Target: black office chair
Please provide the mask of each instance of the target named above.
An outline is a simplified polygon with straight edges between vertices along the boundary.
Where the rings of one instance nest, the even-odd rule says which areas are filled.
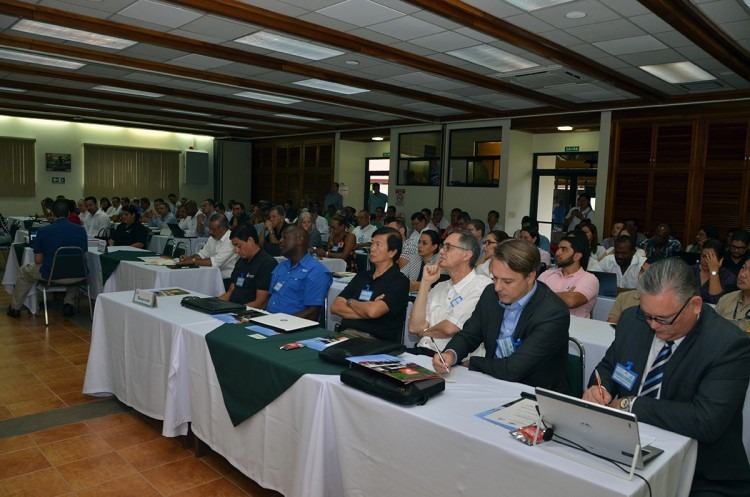
[[[91,294],[88,282],[88,272],[85,255],[84,251],[79,247],[71,246],[65,246],[57,249],[55,252],[49,276],[46,280],[40,280],[37,284],[37,290],[41,290],[43,297],[43,301],[45,317],[45,326],[49,324],[48,316],[47,297],[47,292],[63,292],[67,291],[68,287],[77,286],[80,292],[80,287],[85,287],[87,296]],[[80,299],[76,299],[76,309],[78,309]],[[91,318],[93,319],[92,311],[90,305],[90,310]]]
[[[576,397],[581,398],[585,390],[585,385],[586,381],[585,374],[585,347],[579,340],[573,337],[569,337],[569,344],[567,364],[567,376],[571,391],[571,395]],[[569,352],[573,349],[574,353]]]
[[[599,284],[599,291],[597,295],[609,297],[617,297],[617,275],[614,273],[599,271],[591,271],[590,273],[597,277]]]
[[[188,248],[187,244],[181,241],[176,244],[175,245],[171,255],[172,258],[178,258],[184,255],[186,255]]]
[[[110,229],[109,227],[105,227],[100,229],[95,238],[98,239],[108,241],[110,237]]]

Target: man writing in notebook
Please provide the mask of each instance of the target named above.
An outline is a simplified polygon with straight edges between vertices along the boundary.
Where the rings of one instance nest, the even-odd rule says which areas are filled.
[[[593,374],[583,399],[636,413],[639,420],[698,440],[698,454],[690,496],[746,496],[750,487],[750,466],[742,441],[742,409],[750,374],[750,338],[730,322],[720,317],[710,306],[703,303],[696,286],[691,268],[677,257],[656,261],[636,284],[641,297],[639,306],[625,310],[619,320],[614,341],[597,367],[601,385]]]
[[[435,354],[432,365],[438,373],[446,373],[448,368],[460,362],[480,345],[485,344],[485,357],[472,356],[468,364],[470,369],[480,371],[503,380],[547,388],[566,394],[569,388],[566,376],[570,316],[567,307],[559,297],[543,283],[537,281],[536,275],[540,265],[540,256],[537,247],[522,240],[510,239],[496,245],[490,264],[490,275],[494,284],[486,287],[482,293],[472,315],[465,323],[461,332],[454,335],[441,354]]]

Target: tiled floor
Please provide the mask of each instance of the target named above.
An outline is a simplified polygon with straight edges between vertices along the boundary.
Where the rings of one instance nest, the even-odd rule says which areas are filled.
[[[262,488],[230,466],[223,458],[211,452],[199,459],[182,446],[183,439],[162,438],[160,423],[132,411],[128,411],[0,440],[0,496],[89,497],[122,496],[150,497],[167,496],[200,496],[223,497],[242,496],[277,497],[281,494]],[[81,394],[87,360],[90,337],[88,316],[84,317],[82,326],[62,317],[60,304],[52,307],[50,328],[45,328],[43,316],[35,318],[24,312],[19,320],[4,315],[10,296],[0,291],[0,421],[100,400]]]

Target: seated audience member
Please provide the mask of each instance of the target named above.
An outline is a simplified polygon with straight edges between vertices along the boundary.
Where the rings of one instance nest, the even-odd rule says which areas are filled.
[[[697,231],[694,244],[688,245],[686,252],[691,253],[700,253],[702,248],[703,243],[708,239],[712,238],[718,240],[719,238],[718,230],[714,227],[710,225],[702,227]]]
[[[432,211],[428,208],[423,208],[420,212],[422,213],[427,223],[425,229],[433,230],[434,231],[438,232],[438,229],[432,221]]]
[[[442,208],[436,207],[432,212],[432,221],[433,225],[437,228],[438,233],[442,235],[445,230],[451,223],[444,217],[444,212]]]
[[[371,219],[370,223],[377,228],[383,227],[384,221],[385,216],[383,207],[377,207],[371,215]]]
[[[83,224],[81,219],[79,215],[76,211],[76,202],[71,199],[62,199],[67,202],[69,209],[69,213],[67,218],[71,223],[82,226]]]
[[[254,308],[265,309],[268,301],[272,272],[277,265],[276,260],[259,247],[257,232],[252,225],[244,223],[238,229],[231,232],[230,239],[238,257],[230,278],[230,284],[228,290],[218,298],[245,305]]]
[[[624,223],[620,222],[613,222],[610,233],[610,237],[602,240],[601,245],[606,251],[614,247],[615,241],[618,236],[620,232],[624,227]]]
[[[614,253],[605,257],[601,260],[599,265],[601,271],[613,273],[617,275],[617,281],[618,293],[626,290],[635,289],[644,258],[637,254],[634,245],[634,239],[629,236],[618,236],[615,242],[614,249]]]
[[[606,255],[606,250],[598,242],[598,230],[591,220],[583,220],[578,226],[585,235],[589,246],[590,259],[598,261]]]
[[[595,214],[590,204],[590,195],[583,193],[577,197],[577,205],[571,208],[564,221],[567,227],[567,231],[573,231],[581,221],[588,219],[593,220]]]
[[[721,266],[724,255],[724,247],[718,240],[710,239],[703,243],[699,263],[692,267],[693,272],[696,284],[698,286],[700,295],[704,302],[711,304],[716,304],[721,296],[723,296],[728,290],[733,292],[736,281],[736,276],[725,268]]]
[[[332,303],[332,313],[342,317],[341,330],[400,343],[404,328],[408,301],[409,281],[400,271],[396,263],[400,255],[402,240],[398,232],[392,228],[384,227],[373,233],[371,249],[369,256],[372,268],[368,271],[359,272]]]
[[[729,257],[724,257],[722,264],[722,267],[726,269],[735,275],[738,275],[740,269],[750,257],[748,253],[748,245],[750,242],[750,235],[747,231],[740,229],[735,229],[732,234],[728,245]]]
[[[607,321],[614,324],[617,323],[623,311],[628,308],[638,306],[640,301],[640,297],[638,291],[635,289],[619,292],[609,312]],[[644,261],[638,273],[638,277],[639,279],[650,266],[660,258],[657,257],[652,257]]]
[[[487,232],[497,230],[501,230],[502,226],[499,223],[499,212],[495,210],[490,210],[487,215],[487,222],[486,226]]]
[[[483,242],[484,248],[484,257],[480,257],[475,266],[475,271],[479,274],[490,277],[489,267],[496,245],[510,238],[510,237],[505,231],[497,230],[493,230],[488,233]]]
[[[290,225],[281,233],[280,246],[281,255],[287,258],[276,266],[272,273],[270,292],[267,310],[272,313],[285,313],[312,320],[317,321],[325,305],[325,300],[332,281],[332,276],[329,270],[319,261],[308,253],[308,233],[300,227],[295,225]]]
[[[681,251],[681,243],[675,238],[671,236],[671,226],[665,223],[661,223],[657,228],[653,236],[649,239],[643,241],[639,246],[644,249],[646,257],[659,256],[663,258],[674,256]]]
[[[463,229],[461,221],[462,210],[458,208],[452,208],[450,216],[450,224],[443,230],[442,237],[444,240],[450,233],[450,232]]]
[[[238,228],[244,224],[250,222],[250,216],[246,213],[246,209],[244,203],[240,202],[234,202],[232,209],[232,214],[230,224],[230,229],[234,230]]]
[[[357,225],[352,232],[355,237],[357,245],[357,248],[369,247],[373,233],[378,229],[370,223],[370,213],[365,210],[360,210],[356,219]]]
[[[196,202],[192,200],[190,200],[181,204],[180,209],[184,211],[185,217],[177,222],[179,226],[187,235],[195,235],[197,231],[197,221],[196,216],[198,209]]]
[[[724,295],[719,300],[715,309],[718,314],[736,324],[743,332],[750,333],[750,259],[744,263],[739,272],[736,283],[738,290]]]
[[[520,239],[535,246],[539,252],[541,263],[545,264],[546,267],[549,267],[551,263],[551,257],[550,253],[540,247],[539,246],[539,234],[537,230],[532,227],[528,226],[521,229],[520,232]]]
[[[66,200],[57,200],[52,203],[51,208],[52,223],[39,229],[33,249],[34,253],[34,263],[24,265],[19,269],[18,274],[12,294],[11,301],[7,311],[8,316],[18,318],[24,302],[28,293],[37,282],[49,278],[55,253],[58,248],[71,246],[80,248],[85,253],[87,249],[87,237],[85,229],[68,221],[69,205]],[[75,285],[66,288],[64,300],[63,315],[68,316],[75,314],[75,302],[78,295],[78,289]],[[61,251],[62,256],[66,253]]]
[[[638,221],[634,218],[627,218],[625,221],[625,228],[629,234],[636,237],[636,246],[640,246],[646,239],[646,236],[639,230]]]
[[[148,226],[156,230],[161,230],[165,228],[168,230],[168,225],[178,223],[177,219],[174,214],[172,214],[167,204],[162,201],[154,201],[155,214],[148,219]]]
[[[314,201],[311,206],[310,213],[314,224],[321,236],[322,240],[326,241],[330,231],[329,226],[329,221],[324,217],[319,214],[320,204]]]
[[[101,210],[109,217],[115,213],[116,209],[107,197],[101,197],[99,202]],[[118,204],[119,206],[119,198],[113,196],[113,199],[117,199]]]
[[[110,235],[108,242],[110,246],[131,246],[137,248],[146,248],[149,234],[147,229],[140,221],[140,217],[135,206],[130,205],[122,208],[120,218],[120,223]]]
[[[471,316],[464,324],[462,331],[453,336],[442,353],[442,361],[437,353],[433,358],[432,367],[440,373],[447,373],[443,361],[450,367],[459,362],[483,343],[486,350],[485,357],[474,356],[469,359],[469,369],[482,372],[503,380],[522,383],[535,387],[542,387],[565,393],[569,391],[566,373],[570,315],[564,302],[543,283],[537,281],[536,276],[540,263],[538,249],[527,242],[511,239],[496,245],[490,267],[494,285],[485,288]]]
[[[484,245],[485,227],[484,222],[478,219],[472,219],[467,223],[466,227],[466,231],[474,237],[477,243],[480,248],[480,258],[484,257]]]
[[[401,255],[398,261],[398,265],[402,269],[406,266],[411,258],[418,257],[417,252],[418,239],[412,238],[411,237],[407,238],[407,231],[405,222],[403,220],[392,217],[386,217],[384,220],[385,226],[396,229],[402,237],[403,245]]]
[[[138,205],[137,207],[140,215],[143,222],[147,222],[155,212],[151,207],[151,203],[148,197],[141,197],[138,201]]]
[[[570,311],[571,315],[590,319],[592,309],[595,305],[599,291],[599,281],[595,276],[583,269],[588,262],[588,249],[584,237],[564,238],[559,243],[555,258],[557,268],[544,271],[537,280],[544,283],[561,298]]]
[[[409,238],[417,240],[422,232],[427,228],[427,222],[425,216],[420,212],[416,212],[411,215],[411,221],[412,231]]]
[[[746,334],[720,316],[700,299],[691,268],[678,257],[655,261],[639,280],[640,303],[638,307],[625,310],[618,322],[614,341],[596,368],[601,379],[601,388],[597,383],[597,379],[593,374],[583,399],[637,414],[639,421],[698,440],[697,458],[690,496],[746,496],[750,483],[750,466],[742,439],[742,410],[750,373],[750,340]]]
[[[111,221],[104,211],[98,207],[97,200],[95,196],[89,196],[84,199],[85,212],[83,213],[82,222],[88,236],[92,238],[97,236],[102,229],[108,229],[111,225]]]
[[[580,238],[588,248],[591,245],[585,233],[581,228],[581,224],[579,224],[577,228],[573,231],[565,234],[564,238]],[[594,271],[601,271],[598,260],[596,258],[589,256],[587,265],[584,269],[589,272]]]
[[[52,221],[52,217],[51,208],[53,203],[53,199],[49,197],[45,197],[40,203],[40,206],[42,210],[42,216],[48,220]]]
[[[304,209],[299,213],[296,224],[304,229],[308,235],[308,249],[311,254],[316,255],[318,247],[323,247],[323,243],[321,239],[321,236],[316,227],[312,219],[312,216],[308,210]]]
[[[238,258],[237,254],[230,238],[231,233],[228,228],[228,222],[225,216],[221,213],[215,213],[209,219],[209,227],[210,237],[203,248],[197,254],[191,255],[184,255],[180,257],[180,264],[194,264],[200,266],[211,266],[218,267],[221,272],[221,276],[225,284],[225,290],[229,285],[229,280],[231,276]]]
[[[345,218],[337,215],[332,218],[330,224],[330,232],[327,244],[327,248],[319,248],[317,251],[319,257],[324,257],[341,259],[347,262],[347,267],[351,268],[353,262],[356,245],[356,239],[352,233],[347,232]]]
[[[412,257],[407,265],[401,268],[401,272],[410,280],[410,291],[417,291],[420,285],[424,272],[424,268],[428,265],[432,265],[437,264],[440,259],[440,238],[436,231],[432,230],[424,230],[420,236],[418,242],[417,255]]]
[[[172,193],[169,193],[167,197],[167,201],[166,202],[167,206],[172,214],[177,215],[177,210],[180,206],[180,202],[178,202],[176,194]]]
[[[409,320],[409,331],[420,337],[416,352],[432,356],[437,352],[441,352],[451,337],[460,332],[466,320],[471,316],[484,289],[493,283],[488,277],[477,273],[473,270],[479,254],[479,248],[473,236],[461,231],[456,231],[447,237],[443,245],[438,263],[425,266],[423,275]],[[485,356],[484,347],[480,344],[479,348],[469,355]],[[438,282],[442,271],[448,272],[449,280]],[[439,350],[435,350],[430,338],[434,339]]]
[[[268,220],[265,221],[263,229],[259,233],[259,239],[261,247],[268,253],[275,257],[281,255],[280,242],[282,234],[289,225],[285,219],[286,215],[282,205],[276,205],[270,209]]]

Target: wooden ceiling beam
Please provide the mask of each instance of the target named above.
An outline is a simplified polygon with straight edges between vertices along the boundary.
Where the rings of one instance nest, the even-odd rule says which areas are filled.
[[[371,79],[351,76],[338,72],[314,67],[229,47],[143,28],[108,21],[41,6],[24,3],[17,0],[3,0],[0,4],[0,13],[28,18],[38,21],[114,36],[182,51],[212,57],[243,64],[300,75],[309,78],[315,78],[375,91],[379,91],[409,99],[426,102],[443,107],[486,116],[493,116],[493,110],[487,107],[389,84],[380,83]],[[317,95],[316,100],[330,103],[335,101],[327,95],[323,96],[319,93],[309,92]],[[348,107],[358,107],[359,100],[352,99],[341,99],[346,101]],[[293,94],[284,85],[282,94]]]
[[[695,5],[687,0],[637,0],[641,4],[717,60],[746,80],[750,82],[750,53],[723,31]]]
[[[524,30],[513,24],[458,0],[402,0],[408,3],[514,45],[566,67],[579,71],[649,101],[663,102],[668,96],[644,84],[566,48],[543,37]]]

